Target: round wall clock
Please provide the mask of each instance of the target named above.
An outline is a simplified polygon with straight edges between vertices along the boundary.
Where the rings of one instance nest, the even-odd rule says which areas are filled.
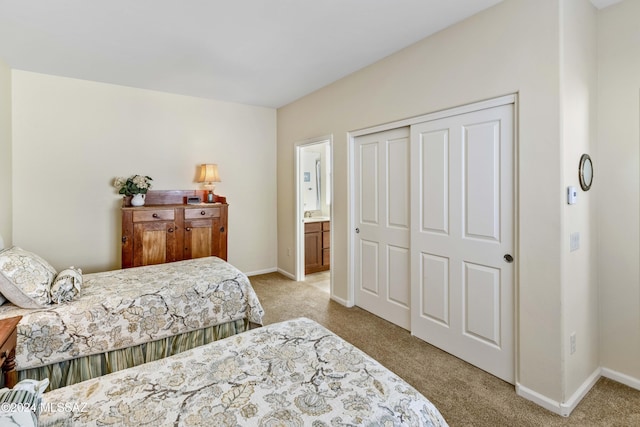
[[[582,190],[587,191],[589,190],[592,184],[594,174],[592,160],[588,154],[583,154],[580,159],[579,168],[579,180]]]

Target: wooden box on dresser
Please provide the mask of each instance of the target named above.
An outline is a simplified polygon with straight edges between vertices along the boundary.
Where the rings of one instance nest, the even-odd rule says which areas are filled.
[[[189,190],[185,191],[178,190],[174,191],[149,191],[146,196],[145,206],[136,207],[130,206],[130,198],[123,198],[122,217],[122,268],[150,265],[208,256],[216,256],[227,261],[227,233],[228,205],[224,196],[214,196],[214,203],[185,204],[187,197],[199,196],[201,200],[206,200],[206,191]]]

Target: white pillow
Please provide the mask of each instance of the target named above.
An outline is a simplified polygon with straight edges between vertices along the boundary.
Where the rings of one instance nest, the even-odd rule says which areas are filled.
[[[37,419],[41,410],[42,396],[49,384],[49,379],[47,378],[41,381],[29,379],[22,380],[12,389],[4,388],[0,390],[0,425],[17,425],[26,427],[31,426],[37,426]]]
[[[7,408],[0,410],[0,426],[38,427],[38,416],[32,411],[25,406],[20,404],[16,405],[17,404],[11,405],[3,405]]]
[[[67,269],[60,271],[52,283],[50,291],[51,301],[55,303],[69,302],[80,293],[83,278],[81,269],[72,266]]]
[[[15,246],[7,250],[0,251],[0,292],[3,296],[14,304],[22,308],[41,308],[50,304],[50,286],[57,273],[55,269],[42,258],[30,252]]]

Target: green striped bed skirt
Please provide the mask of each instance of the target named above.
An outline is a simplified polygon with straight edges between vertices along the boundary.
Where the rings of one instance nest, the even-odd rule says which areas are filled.
[[[148,362],[157,360],[224,338],[246,331],[250,326],[246,319],[241,319],[231,322],[201,329],[130,347],[82,357],[40,367],[18,371],[19,381],[26,378],[40,380],[49,377],[50,384],[48,390],[52,390],[104,375]]]

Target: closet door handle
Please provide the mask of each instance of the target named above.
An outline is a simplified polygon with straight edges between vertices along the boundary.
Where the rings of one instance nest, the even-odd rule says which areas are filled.
[[[191,227],[186,227],[186,231],[191,231]]]
[[[508,263],[512,263],[514,260],[514,258],[509,254],[505,254],[504,256],[504,260]]]
[[[225,230],[225,227],[220,227],[220,231],[222,234]]]
[[[355,229],[356,234],[359,234],[360,233],[360,229],[358,228]]]
[[[172,233],[174,230],[174,228],[169,228],[167,231],[170,233]]]

